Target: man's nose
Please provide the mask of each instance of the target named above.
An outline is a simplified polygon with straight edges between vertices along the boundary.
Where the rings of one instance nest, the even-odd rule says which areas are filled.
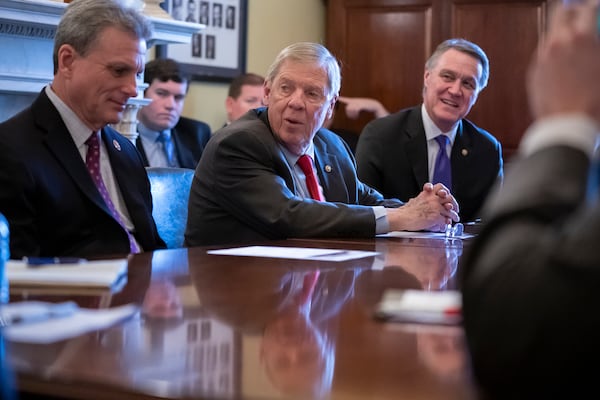
[[[462,88],[460,80],[456,80],[452,82],[449,89],[450,93],[456,96],[462,94]]]
[[[138,92],[138,89],[136,75],[133,75],[131,79],[128,79],[128,80],[125,84],[124,90],[127,95],[132,98],[137,96]]]
[[[289,104],[291,107],[300,108],[304,108],[306,103],[306,99],[303,91],[301,90],[296,90],[291,94]]]

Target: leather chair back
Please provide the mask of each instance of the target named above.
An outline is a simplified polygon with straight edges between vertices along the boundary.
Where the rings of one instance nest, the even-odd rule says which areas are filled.
[[[178,248],[183,247],[184,236],[187,220],[188,204],[189,194],[195,170],[184,168],[148,167],[146,169],[151,186],[151,191],[153,202],[153,216],[156,223],[159,235],[165,242],[168,248]]]

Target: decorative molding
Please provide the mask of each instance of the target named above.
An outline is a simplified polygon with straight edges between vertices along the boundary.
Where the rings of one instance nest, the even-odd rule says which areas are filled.
[[[61,2],[45,0],[0,0],[0,22],[20,23],[42,27],[56,28],[67,4]]]
[[[0,34],[10,35],[14,35],[32,37],[36,37],[44,39],[53,39],[56,32],[56,28],[49,27],[45,27],[37,25],[23,23],[7,22],[0,22]]]
[[[67,4],[57,0],[0,0],[0,46],[2,53],[0,60],[0,122],[17,112],[11,105],[16,104],[23,105],[25,97],[33,96],[41,91],[43,87],[53,80],[53,68],[52,55],[56,30]],[[183,43],[190,43],[192,35],[204,28],[204,25],[174,20],[159,7],[161,0],[149,0],[145,3],[140,0],[129,0],[139,3],[139,7],[153,24],[153,35],[147,44],[148,48],[158,44]],[[114,125],[117,130],[134,142],[137,136],[137,112],[141,106],[149,104],[149,100],[143,98],[143,90],[146,86],[142,80],[138,85],[138,96],[129,100],[122,121]]]
[[[191,38],[193,34],[198,32],[205,28],[206,25],[181,21],[159,17],[151,17],[147,17],[152,21],[154,33],[148,44],[149,47],[156,45],[175,43],[191,43]]]
[[[9,93],[37,93],[53,78],[52,63],[53,39],[55,35],[56,29],[67,3],[54,0],[0,0],[0,47],[3,53],[0,62],[0,92]],[[173,20],[167,13],[161,14],[157,9],[156,1],[149,0],[146,8],[142,8],[153,25],[153,36],[148,42],[148,48],[158,44],[181,43],[190,43],[192,34],[204,29],[204,25]]]

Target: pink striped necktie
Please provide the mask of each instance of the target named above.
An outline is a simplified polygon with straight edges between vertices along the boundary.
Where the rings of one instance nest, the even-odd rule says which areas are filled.
[[[113,217],[121,226],[127,234],[129,241],[131,253],[139,253],[140,250],[132,235],[126,227],[120,215],[117,211],[110,197],[107,189],[103,181],[100,170],[100,146],[98,136],[94,131],[91,136],[85,142],[88,147],[86,158],[86,166],[99,192]]]
[[[306,185],[308,189],[310,195],[314,200],[323,201],[325,200],[320,192],[318,182],[313,170],[311,157],[305,153],[298,159],[297,163],[302,170],[305,175],[306,179]]]

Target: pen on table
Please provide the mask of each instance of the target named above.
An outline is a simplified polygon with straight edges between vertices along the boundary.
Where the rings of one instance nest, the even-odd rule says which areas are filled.
[[[330,256],[334,256],[341,255],[349,253],[347,250],[337,250],[335,251],[329,252],[315,255],[310,257],[311,258],[325,257]]]
[[[28,267],[32,268],[36,268],[46,266],[50,266],[60,264],[60,265],[67,264],[79,264],[87,262],[87,260],[82,258],[72,257],[23,257],[23,261]]]

